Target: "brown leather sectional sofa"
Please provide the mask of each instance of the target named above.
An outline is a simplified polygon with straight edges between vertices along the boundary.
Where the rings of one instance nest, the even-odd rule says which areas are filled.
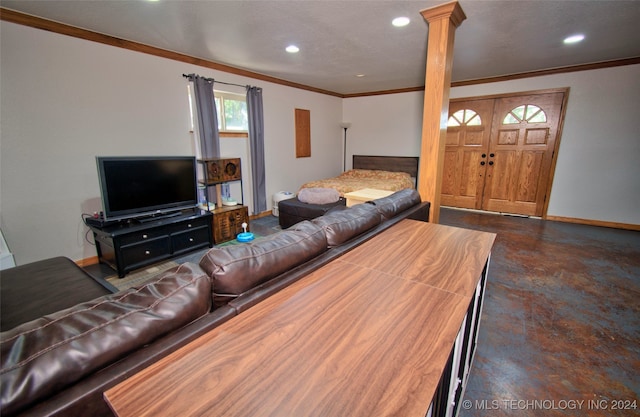
[[[214,328],[403,219],[428,220],[430,203],[421,201],[417,191],[407,189],[381,199],[349,208],[340,207],[311,221],[303,221],[286,230],[257,240],[250,244],[209,249],[198,265],[184,264],[166,272],[145,285],[94,299],[25,323],[1,333],[0,404],[2,415],[39,416],[112,416],[111,412],[102,397],[104,391]]]

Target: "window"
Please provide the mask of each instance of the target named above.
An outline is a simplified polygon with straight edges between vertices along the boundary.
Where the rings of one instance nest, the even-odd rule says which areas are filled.
[[[248,132],[248,117],[246,101],[246,97],[242,95],[216,91],[214,91],[219,130],[221,134],[225,132]]]
[[[219,133],[221,137],[248,137],[248,115],[245,95],[229,93],[226,92],[214,91],[216,109]],[[195,105],[191,83],[188,86],[188,95],[190,111],[190,121],[191,131],[193,132],[195,121],[194,117]]]
[[[465,125],[470,126],[478,126],[482,125],[481,119],[479,115],[475,111],[468,109],[464,109],[456,112],[448,118],[447,126],[450,127],[461,126]]]
[[[511,110],[505,117],[502,124],[518,124],[523,122],[534,123],[543,123],[547,122],[546,115],[542,109],[537,106],[530,104],[525,104]]]

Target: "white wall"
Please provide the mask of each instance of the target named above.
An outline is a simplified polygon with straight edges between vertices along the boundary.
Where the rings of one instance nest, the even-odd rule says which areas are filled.
[[[579,219],[640,225],[640,127],[637,114],[640,107],[640,64],[595,70],[452,88],[450,98],[458,98],[565,87],[570,87],[569,100],[547,215]],[[353,126],[349,131],[348,159],[354,153],[381,153],[391,155],[418,155],[421,133],[422,93],[403,93],[392,95],[345,99],[343,104],[344,112],[343,118],[352,122]]]
[[[347,132],[347,170],[351,167],[351,162],[352,155],[419,156],[420,150],[423,103],[424,92],[403,93],[344,99],[343,104],[344,120],[353,123]]]
[[[570,87],[569,97],[547,215],[581,219],[630,224],[640,224],[640,127],[638,120],[638,110],[640,106],[640,65],[630,65],[603,69],[537,77],[496,83],[454,88],[451,92],[451,98],[455,98],[564,87]]]
[[[18,264],[61,255],[77,260],[95,256],[95,248],[86,240],[87,230],[80,219],[82,214],[100,210],[99,191],[95,155],[192,155],[194,147],[189,128],[187,82],[181,74],[194,72],[228,82],[263,87],[267,192],[270,207],[272,194],[280,190],[295,190],[305,181],[337,174],[342,168],[342,148],[340,122],[342,118],[341,99],[215,71],[174,61],[4,22],[0,22],[0,220],[0,226]],[[297,107],[311,110],[312,158],[295,159],[294,111]],[[222,139],[222,156],[242,156],[244,168],[248,166],[245,139]],[[250,195],[250,182],[245,184],[245,197]]]

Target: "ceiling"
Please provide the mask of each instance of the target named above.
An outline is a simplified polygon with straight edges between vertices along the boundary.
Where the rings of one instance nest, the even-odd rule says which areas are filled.
[[[299,0],[295,1],[247,0],[161,0],[152,2],[144,0],[0,0],[0,5],[5,8],[128,40],[344,95],[424,86],[428,26],[419,11],[446,1],[420,0]],[[640,0],[459,0],[467,18],[456,31],[452,80],[456,82],[523,73],[561,67],[640,57]],[[563,45],[564,37],[577,33],[585,34],[585,40],[579,44]],[[391,19],[405,15],[412,20],[407,27],[397,28],[391,25]],[[301,48],[297,54],[288,54],[285,49],[291,43]]]

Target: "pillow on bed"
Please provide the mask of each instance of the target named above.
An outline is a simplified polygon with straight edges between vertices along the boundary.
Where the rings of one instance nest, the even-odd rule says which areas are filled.
[[[329,204],[337,202],[340,198],[340,194],[337,190],[329,188],[304,188],[299,191],[297,196],[299,201],[310,204]]]

